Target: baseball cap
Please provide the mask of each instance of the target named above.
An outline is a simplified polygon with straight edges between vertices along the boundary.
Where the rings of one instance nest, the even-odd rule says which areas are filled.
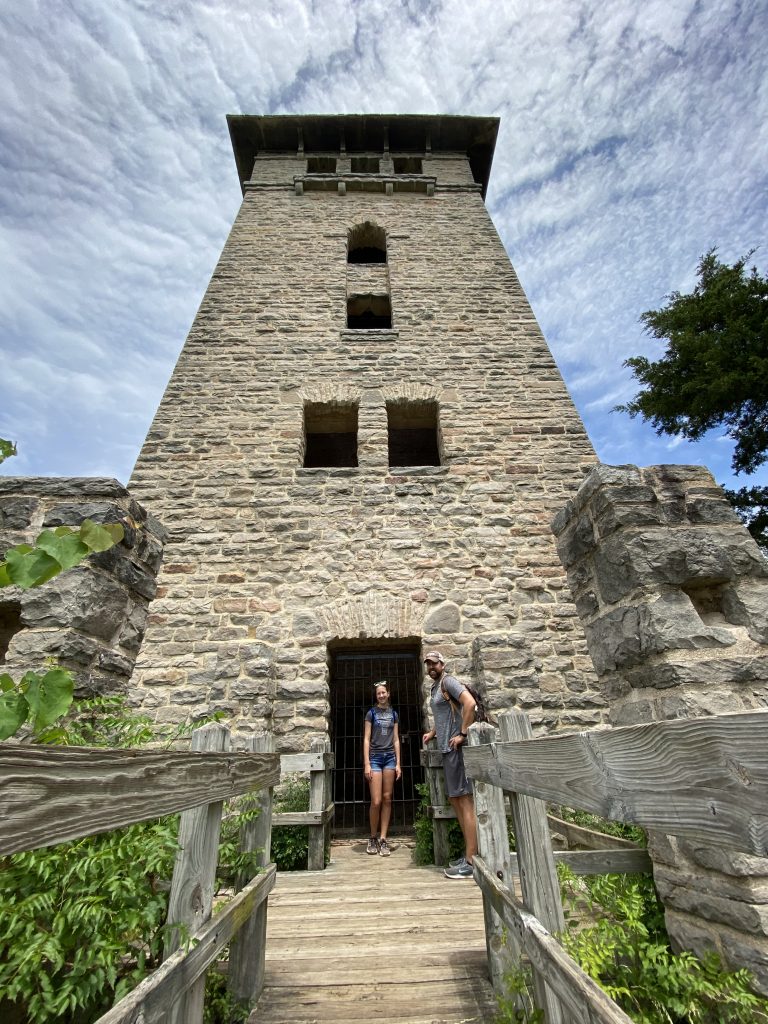
[[[423,661],[431,661],[445,663],[445,659],[441,653],[437,651],[433,651],[426,654]]]

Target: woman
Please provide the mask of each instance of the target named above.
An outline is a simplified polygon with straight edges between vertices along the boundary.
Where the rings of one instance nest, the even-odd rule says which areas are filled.
[[[375,688],[376,704],[366,714],[364,728],[364,775],[369,784],[371,799],[369,814],[370,834],[366,852],[371,855],[390,856],[387,834],[391,815],[391,804],[394,781],[401,778],[399,729],[397,714],[391,706],[389,689],[386,682],[378,682]]]

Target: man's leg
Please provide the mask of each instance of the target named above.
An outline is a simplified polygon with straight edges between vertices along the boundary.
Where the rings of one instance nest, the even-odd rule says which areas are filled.
[[[465,844],[465,858],[471,864],[477,851],[477,835],[473,796],[470,794],[449,798],[454,809],[461,829]]]

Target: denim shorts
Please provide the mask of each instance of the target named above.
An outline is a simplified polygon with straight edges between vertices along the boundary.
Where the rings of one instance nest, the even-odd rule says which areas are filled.
[[[394,750],[388,751],[372,751],[370,754],[370,764],[372,772],[381,772],[385,770],[390,770],[394,771],[396,768],[396,759]]]

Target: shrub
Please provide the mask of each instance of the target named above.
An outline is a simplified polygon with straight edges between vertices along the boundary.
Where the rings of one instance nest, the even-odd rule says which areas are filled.
[[[272,828],[271,851],[271,859],[280,871],[306,870],[308,865],[309,831],[307,826],[278,826]],[[275,795],[274,812],[301,812],[309,810],[309,779],[299,775],[288,775]]]

